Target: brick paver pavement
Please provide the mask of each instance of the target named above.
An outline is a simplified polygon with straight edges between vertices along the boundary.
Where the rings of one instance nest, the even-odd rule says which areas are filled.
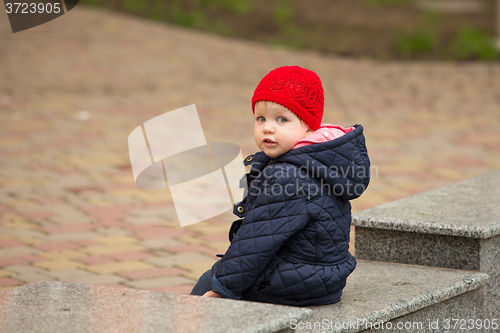
[[[130,132],[145,121],[170,110],[192,104],[197,105],[207,141],[227,141],[237,143],[246,155],[254,152],[250,98],[259,79],[276,66],[297,64],[316,71],[323,80],[326,96],[325,122],[347,125],[359,123],[364,125],[374,176],[368,191],[353,203],[354,212],[500,168],[500,63],[381,62],[368,60],[351,60],[280,49],[259,44],[228,39],[104,11],[93,10],[79,5],[70,13],[39,27],[15,34],[11,34],[5,12],[0,17],[0,290],[42,279],[125,286],[172,292],[188,292],[198,276],[216,260],[215,254],[224,252],[228,245],[226,234],[233,217],[231,212],[185,228],[179,227],[169,191],[147,190],[135,186],[128,156],[127,138]]]

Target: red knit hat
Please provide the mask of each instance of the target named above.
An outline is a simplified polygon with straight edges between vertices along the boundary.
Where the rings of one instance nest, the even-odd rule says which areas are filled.
[[[283,66],[275,69],[268,73],[260,82],[255,90],[252,100],[252,109],[255,114],[255,104],[259,101],[269,101],[277,103],[287,108],[293,112],[314,130],[317,130],[320,126],[324,109],[324,92],[321,81],[317,74],[312,71],[296,66]]]

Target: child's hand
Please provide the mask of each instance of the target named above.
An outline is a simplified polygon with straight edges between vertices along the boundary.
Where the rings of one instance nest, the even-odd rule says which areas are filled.
[[[222,296],[210,290],[211,291],[206,292],[203,296],[204,297],[209,297],[222,298]]]

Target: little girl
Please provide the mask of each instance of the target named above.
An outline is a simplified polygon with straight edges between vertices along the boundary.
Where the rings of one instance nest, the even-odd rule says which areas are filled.
[[[256,144],[261,151],[247,157],[243,163],[252,167],[246,177],[248,192],[243,201],[234,205],[234,212],[240,219],[233,223],[229,236],[231,243],[224,256],[200,277],[191,294],[209,297],[221,297],[299,306],[331,304],[339,301],[348,276],[355,268],[357,260],[348,252],[351,218],[351,206],[349,200],[359,197],[368,186],[370,162],[367,153],[362,125],[345,128],[335,125],[321,124],[324,104],[324,94],[320,78],[312,71],[296,66],[287,66],[275,69],[267,74],[257,86],[252,99],[252,106],[255,122],[254,136]]]

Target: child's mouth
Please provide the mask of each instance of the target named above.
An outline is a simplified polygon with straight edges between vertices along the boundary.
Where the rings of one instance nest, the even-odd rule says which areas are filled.
[[[277,145],[277,143],[269,139],[264,139],[263,142],[265,146],[272,147]]]

